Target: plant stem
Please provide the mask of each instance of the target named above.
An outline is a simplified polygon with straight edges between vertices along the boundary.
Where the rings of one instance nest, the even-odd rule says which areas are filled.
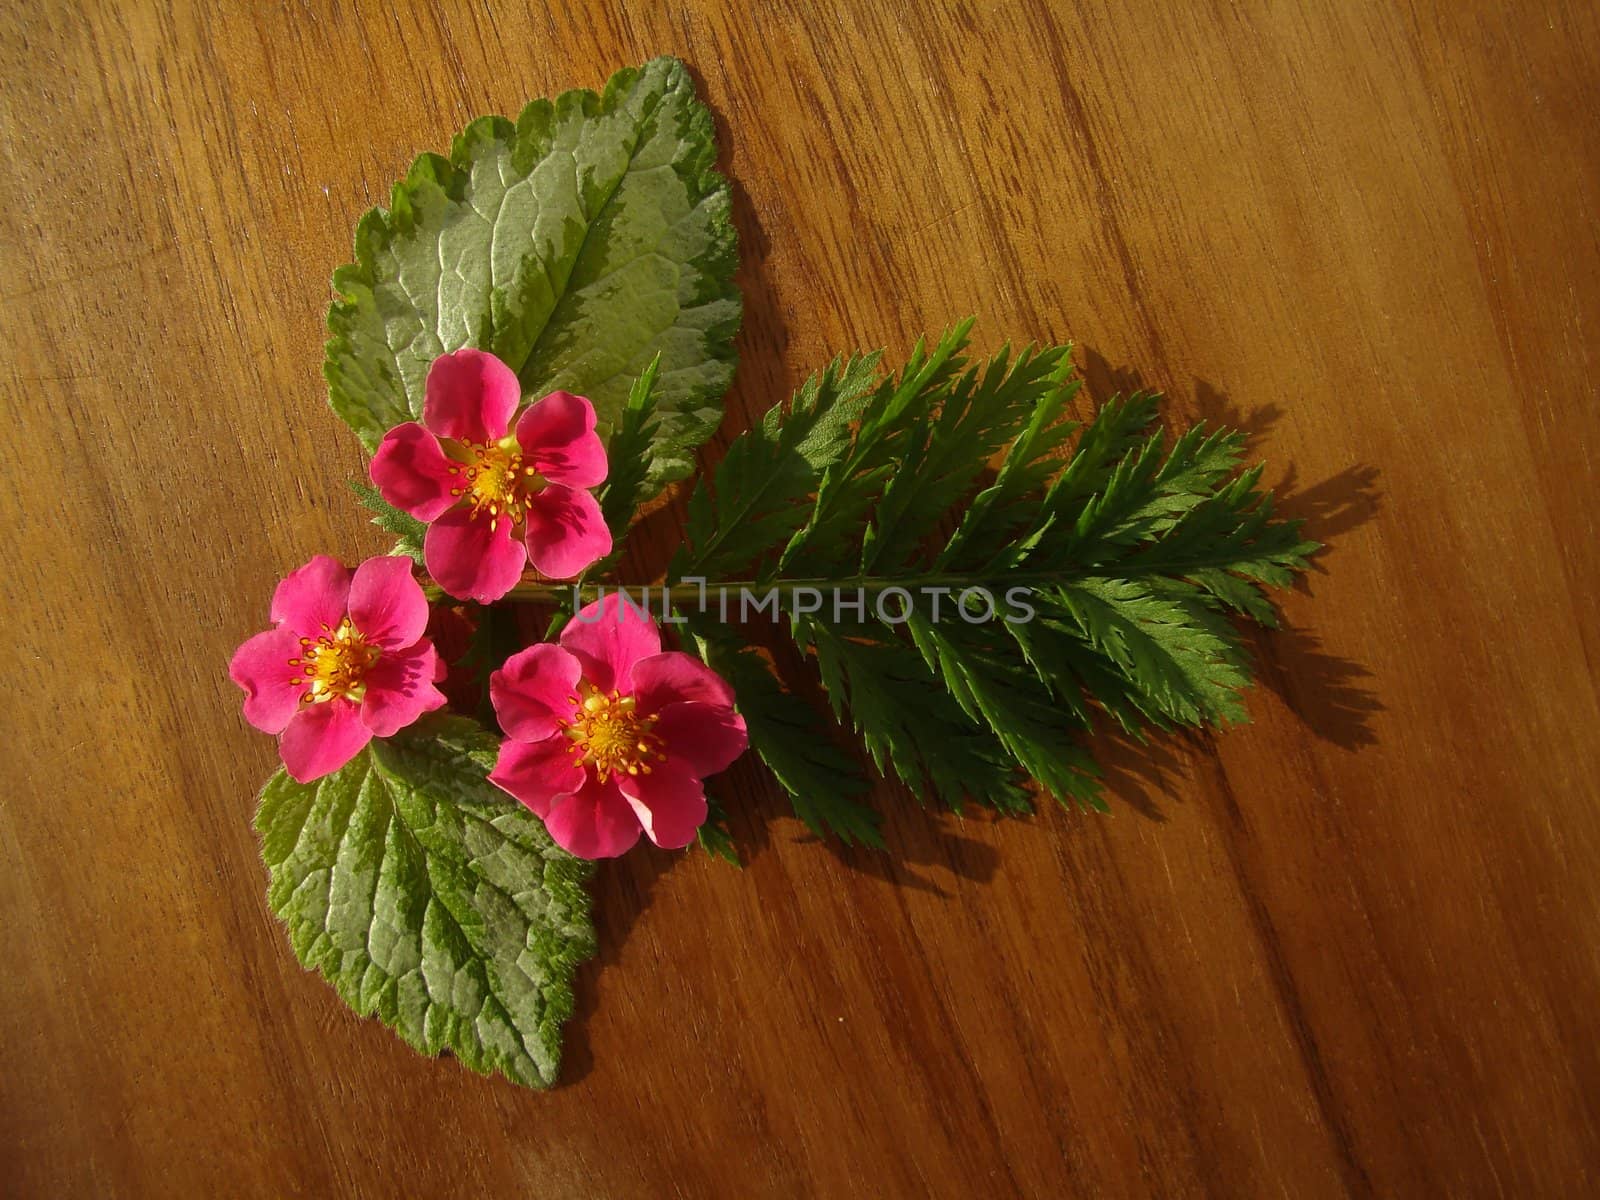
[[[1216,561],[1170,562],[1151,565],[1129,562],[1088,565],[1081,569],[1031,572],[999,571],[993,577],[968,573],[931,573],[889,577],[791,578],[782,576],[765,580],[746,579],[697,583],[654,584],[582,583],[546,581],[524,581],[514,586],[504,600],[519,602],[554,602],[571,597],[575,588],[580,602],[586,603],[620,590],[636,596],[641,589],[647,590],[651,601],[659,601],[664,590],[671,601],[698,600],[703,590],[708,596],[718,590],[764,592],[771,589],[862,590],[871,596],[893,587],[913,591],[923,588],[947,588],[956,593],[970,587],[1038,588],[1055,586],[1077,580],[1107,576],[1132,579],[1153,575],[1178,575],[1206,567],[1231,567],[1238,559],[1238,555],[1231,554]],[[442,589],[429,579],[422,584],[430,602],[445,598]]]
[[[992,581],[980,575],[940,573],[899,577],[797,578],[782,577],[765,580],[747,579],[700,583],[653,584],[583,583],[540,581],[526,581],[516,584],[505,597],[506,601],[523,602],[555,601],[570,597],[575,589],[581,603],[621,590],[636,596],[640,590],[647,590],[652,600],[658,600],[664,591],[672,601],[698,600],[703,592],[710,594],[718,590],[764,592],[770,589],[808,588],[825,591],[861,589],[870,595],[895,587],[911,590],[924,587],[946,587],[958,591],[968,587],[986,586]],[[1002,573],[1000,581],[1009,587],[1056,583],[1075,577],[1059,572],[1045,573]],[[442,588],[428,580],[423,587],[431,601],[443,598]]]

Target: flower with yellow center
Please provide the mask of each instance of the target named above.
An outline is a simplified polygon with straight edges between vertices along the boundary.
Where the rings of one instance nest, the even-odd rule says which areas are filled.
[[[304,784],[342,768],[375,737],[388,738],[446,701],[435,685],[440,675],[440,658],[426,634],[430,607],[409,558],[393,555],[368,559],[353,571],[329,556],[317,556],[283,580],[272,595],[271,614],[274,627],[254,635],[238,648],[228,673],[245,692],[244,717],[254,726],[280,738],[279,748],[287,773]]]
[[[615,772],[632,776],[651,774],[652,763],[664,759],[662,740],[650,731],[657,717],[638,715],[634,696],[622,696],[616,689],[604,694],[585,679],[578,683],[578,694],[568,697],[576,711],[570,721],[563,722],[565,736],[572,742],[573,761],[576,765],[592,767],[602,784]]]
[[[559,390],[524,405],[520,380],[509,365],[492,354],[465,347],[437,357],[428,369],[421,422],[402,422],[388,431],[374,454],[369,474],[386,500],[429,526],[422,542],[427,573],[451,596],[489,604],[502,598],[518,583],[527,565],[551,579],[574,578],[612,551],[612,537],[593,489],[606,481],[608,464],[593,405],[587,399]]]
[[[588,859],[615,857],[646,836],[658,847],[676,850],[692,842],[710,812],[703,779],[726,768],[747,746],[748,734],[728,683],[697,658],[681,651],[662,650],[660,632],[653,620],[611,593],[575,613],[554,643],[540,643],[511,656],[490,679],[490,697],[505,738],[489,779],[542,819],[552,839],[567,852]]]

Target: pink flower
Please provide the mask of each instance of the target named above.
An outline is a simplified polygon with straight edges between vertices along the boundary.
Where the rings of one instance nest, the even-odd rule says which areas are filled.
[[[319,555],[284,579],[274,593],[270,614],[277,627],[246,640],[231,659],[230,676],[245,690],[244,716],[254,727],[280,736],[280,755],[291,777],[307,783],[347,764],[374,736],[388,737],[446,702],[434,685],[440,664],[434,648],[423,635],[428,619],[428,604],[407,557],[368,558],[353,573],[330,557]]]
[[[720,677],[687,653],[662,651],[656,624],[612,594],[582,610],[560,635],[560,644],[538,644],[510,658],[490,679],[490,696],[507,738],[489,778],[543,819],[554,841],[572,854],[589,859],[618,856],[634,845],[643,830],[656,845],[673,850],[688,845],[708,813],[701,778],[725,769],[747,746],[746,724],[733,710],[734,693]]]
[[[573,577],[611,551],[612,539],[590,489],[602,483],[608,473],[604,447],[595,431],[596,415],[588,399],[557,391],[526,407],[509,433],[522,396],[516,373],[495,356],[472,348],[435,358],[427,377],[423,421],[403,423],[387,432],[370,465],[371,478],[387,501],[429,524],[424,543],[426,569],[448,594],[487,603],[502,598],[517,582],[527,561],[548,577]]]

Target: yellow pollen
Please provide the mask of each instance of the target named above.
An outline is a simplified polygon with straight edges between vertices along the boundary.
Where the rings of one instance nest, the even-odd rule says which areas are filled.
[[[301,656],[287,661],[292,670],[291,683],[307,688],[302,695],[302,702],[323,702],[338,697],[360,702],[365,693],[365,675],[381,653],[378,647],[370,645],[346,616],[336,630],[323,625],[323,634],[315,639],[301,637]]]
[[[575,710],[571,720],[563,723],[565,735],[571,742],[575,765],[592,767],[602,784],[615,772],[633,776],[651,774],[651,763],[665,758],[661,739],[650,731],[657,718],[637,716],[634,698],[617,692],[602,693],[587,681],[580,681],[576,694],[568,697]]]
[[[445,451],[452,461],[450,469],[456,485],[450,489],[452,495],[462,497],[471,507],[472,516],[487,516],[493,529],[503,517],[514,526],[523,523],[529,497],[543,488],[545,481],[534,468],[524,463],[519,445],[513,436],[491,443],[445,442]]]

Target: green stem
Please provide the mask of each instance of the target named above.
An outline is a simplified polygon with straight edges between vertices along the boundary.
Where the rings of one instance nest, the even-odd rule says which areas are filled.
[[[1152,567],[1135,562],[1109,563],[1072,570],[1022,572],[1003,571],[991,576],[968,573],[928,573],[894,577],[866,576],[831,578],[799,578],[781,577],[765,580],[749,579],[707,582],[703,587],[708,595],[720,588],[732,591],[747,589],[760,593],[770,589],[812,588],[825,591],[861,589],[871,596],[893,587],[913,590],[925,587],[947,588],[957,592],[970,587],[1047,587],[1077,580],[1110,576],[1129,579],[1153,575],[1179,576],[1207,567],[1228,567],[1240,562],[1243,555],[1231,554],[1220,560],[1158,563]],[[586,603],[621,589],[637,595],[640,588],[648,589],[651,600],[658,602],[664,589],[672,601],[699,599],[702,585],[678,582],[672,585],[527,581],[515,585],[504,599],[519,602],[553,602],[570,597],[575,587],[580,601]],[[430,580],[423,585],[430,602],[443,598],[442,589]]]
[[[870,595],[892,588],[948,587],[954,590],[1000,582],[1009,587],[1057,583],[1069,578],[1084,577],[1097,573],[1087,571],[1071,575],[1062,572],[1036,573],[1004,573],[998,581],[974,574],[940,573],[899,577],[799,578],[781,577],[763,581],[752,579],[706,582],[704,589],[708,596],[720,588],[730,591],[805,588],[827,591],[861,589]],[[507,595],[506,600],[519,602],[552,601],[569,597],[575,587],[581,602],[588,602],[621,589],[634,595],[646,588],[652,601],[658,600],[664,590],[672,601],[698,600],[703,589],[699,583],[651,584],[583,583],[530,581],[517,584]],[[438,585],[428,584],[430,598],[437,598]]]

